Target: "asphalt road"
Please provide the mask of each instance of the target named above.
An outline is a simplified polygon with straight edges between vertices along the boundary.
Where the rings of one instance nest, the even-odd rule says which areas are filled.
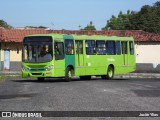
[[[127,79],[123,79],[103,80],[98,78],[94,78],[91,80],[83,80],[75,79],[70,82],[66,82],[62,79],[48,79],[43,82],[39,82],[35,79],[8,78],[4,81],[0,82],[0,111],[160,111],[160,79],[152,79],[148,78],[144,79],[133,79],[135,78]],[[99,118],[93,118],[95,119],[101,119]],[[80,117],[76,119],[81,119]],[[159,116],[160,118],[160,113]],[[129,118],[132,119],[134,118]],[[157,119],[159,118],[154,118]]]

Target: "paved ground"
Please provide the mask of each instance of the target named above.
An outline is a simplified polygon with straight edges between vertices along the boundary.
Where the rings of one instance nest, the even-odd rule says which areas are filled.
[[[83,80],[75,79],[70,82],[66,82],[61,79],[48,79],[43,82],[39,82],[35,79],[8,78],[7,80],[0,82],[0,111],[160,111],[160,79],[158,78],[116,78],[112,80],[103,80],[98,78],[94,78],[91,80]],[[153,119],[153,118],[118,118],[121,119]],[[101,118],[87,118],[87,119],[91,119],[95,120],[100,119],[107,119],[103,117]],[[67,119],[76,119],[81,120],[82,118],[64,118]],[[117,119],[116,117],[111,119]],[[46,117],[42,119],[47,119]],[[155,120],[159,118],[154,118]]]

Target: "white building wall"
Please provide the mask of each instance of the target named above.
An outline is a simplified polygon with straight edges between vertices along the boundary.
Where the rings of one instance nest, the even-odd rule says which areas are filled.
[[[154,64],[152,65],[156,67],[156,65],[160,64],[160,43],[154,42],[156,43],[151,42],[153,43],[149,42],[144,42],[146,43],[141,44],[143,43],[138,43],[137,45],[137,42],[135,46],[136,52],[136,63],[149,63]]]

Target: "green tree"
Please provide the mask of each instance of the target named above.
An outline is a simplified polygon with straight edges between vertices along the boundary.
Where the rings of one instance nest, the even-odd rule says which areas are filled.
[[[130,29],[137,30],[142,30],[148,32],[156,33],[160,33],[160,2],[156,2],[153,6],[149,6],[149,5],[142,6],[141,10],[135,14],[132,14],[129,19],[129,20],[131,24]]]
[[[13,27],[7,24],[8,23],[3,20],[0,20],[0,27],[3,27],[7,29],[13,28]]]
[[[37,28],[43,29],[47,29],[47,27],[43,26],[38,26],[40,27],[34,26],[25,26],[25,28],[30,28],[39,29]]]
[[[90,23],[83,29],[81,30],[96,30],[95,26],[94,26],[92,21],[90,21]]]
[[[154,3],[153,8],[159,8],[160,10],[160,1],[156,1],[158,2]]]
[[[103,28],[101,29],[104,30],[110,30],[108,29],[115,30],[123,30],[129,27],[130,25],[129,18],[131,14],[131,13],[128,9],[127,14],[123,14],[122,11],[119,12],[118,17],[115,17],[113,14],[110,20],[108,20],[106,26]]]
[[[110,29],[115,30],[142,30],[148,32],[156,33],[160,33],[160,1],[158,1],[154,3],[153,6],[147,5],[142,6],[140,11],[136,12],[132,11],[130,12],[128,9],[127,14],[123,14],[120,10],[120,12],[116,18],[113,14],[112,16],[107,22],[106,26],[103,28],[102,29],[102,30],[106,30]]]

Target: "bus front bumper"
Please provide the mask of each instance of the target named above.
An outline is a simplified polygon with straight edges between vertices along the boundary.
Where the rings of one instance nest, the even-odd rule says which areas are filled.
[[[54,72],[52,71],[42,71],[34,72],[26,71],[22,70],[22,77],[25,78],[31,77],[35,78],[40,77],[54,77]]]

